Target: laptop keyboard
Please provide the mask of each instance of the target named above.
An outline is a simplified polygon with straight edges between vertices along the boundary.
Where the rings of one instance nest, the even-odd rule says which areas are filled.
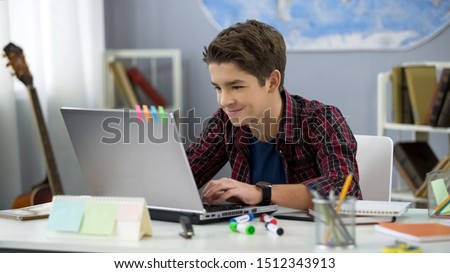
[[[204,207],[207,212],[214,212],[228,210],[239,209],[243,208],[243,205],[239,204],[230,204],[214,205],[210,205],[204,204]]]

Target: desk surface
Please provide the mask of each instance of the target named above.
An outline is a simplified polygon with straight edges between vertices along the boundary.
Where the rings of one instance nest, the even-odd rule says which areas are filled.
[[[172,252],[222,252],[226,253],[239,252],[322,252],[331,251],[315,248],[315,243],[314,222],[308,222],[285,220],[279,220],[279,226],[284,228],[285,232],[284,236],[278,236],[265,230],[263,223],[255,221],[256,232],[252,235],[231,232],[228,227],[228,223],[225,222],[200,226],[194,225],[195,236],[191,239],[185,239],[178,235],[182,230],[180,223],[173,223],[157,221],[152,221],[154,233],[152,237],[145,237],[139,241],[120,241],[108,239],[93,240],[66,238],[48,238],[46,232],[47,219],[27,221],[19,221],[4,219],[0,219],[0,250],[7,251],[21,250],[32,251],[90,252],[159,252],[163,253]],[[382,247],[393,243],[396,238],[392,236],[376,232],[373,225],[356,226],[356,248],[347,250],[339,250],[339,252],[381,252]],[[410,209],[407,213],[398,219],[399,222],[429,222],[426,209]],[[424,252],[450,252],[450,243],[445,242],[421,243]]]

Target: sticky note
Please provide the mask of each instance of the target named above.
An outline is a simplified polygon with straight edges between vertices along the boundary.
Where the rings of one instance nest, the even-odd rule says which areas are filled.
[[[136,105],[135,107],[137,118],[142,121],[143,121],[142,116],[142,114],[141,109],[139,105]]]
[[[143,105],[143,109],[146,121],[149,121],[150,117],[149,110],[147,105]]]
[[[163,106],[158,106],[159,113],[163,124],[164,122],[165,124],[166,118],[165,111]]]
[[[48,224],[47,228],[52,231],[73,232],[78,232],[80,228],[83,217],[85,206],[84,202],[80,201],[72,200],[60,200],[53,200],[52,211],[49,217]]]
[[[142,203],[120,203],[122,204],[118,204],[117,216],[117,220],[122,221],[140,221],[142,213],[142,209],[143,205]]]
[[[152,116],[155,122],[158,122],[158,117],[156,109],[156,107],[152,105],[151,108],[151,110]]]
[[[112,235],[114,230],[117,212],[117,204],[108,202],[104,203],[92,202],[86,203],[84,217],[81,226],[80,233],[86,234],[101,235]]]

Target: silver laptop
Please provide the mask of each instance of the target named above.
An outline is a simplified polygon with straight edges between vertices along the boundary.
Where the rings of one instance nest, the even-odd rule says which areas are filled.
[[[181,215],[188,216],[193,224],[201,224],[226,220],[236,216],[251,212],[255,215],[274,212],[278,209],[277,205],[257,206],[246,206],[239,204],[232,204],[216,206],[207,206],[203,204],[188,162],[187,157],[179,136],[173,113],[161,113],[154,111],[138,111],[126,109],[87,109],[62,107],[61,111],[84,177],[84,181],[88,190],[88,194],[95,196],[110,196],[143,197],[147,200],[151,219],[178,222]]]

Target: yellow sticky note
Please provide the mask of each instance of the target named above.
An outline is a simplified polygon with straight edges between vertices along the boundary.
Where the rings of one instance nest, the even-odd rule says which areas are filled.
[[[112,235],[114,231],[115,224],[117,212],[117,204],[111,203],[99,203],[93,202],[86,204],[84,216],[81,226],[80,233],[86,234],[99,235]]]

